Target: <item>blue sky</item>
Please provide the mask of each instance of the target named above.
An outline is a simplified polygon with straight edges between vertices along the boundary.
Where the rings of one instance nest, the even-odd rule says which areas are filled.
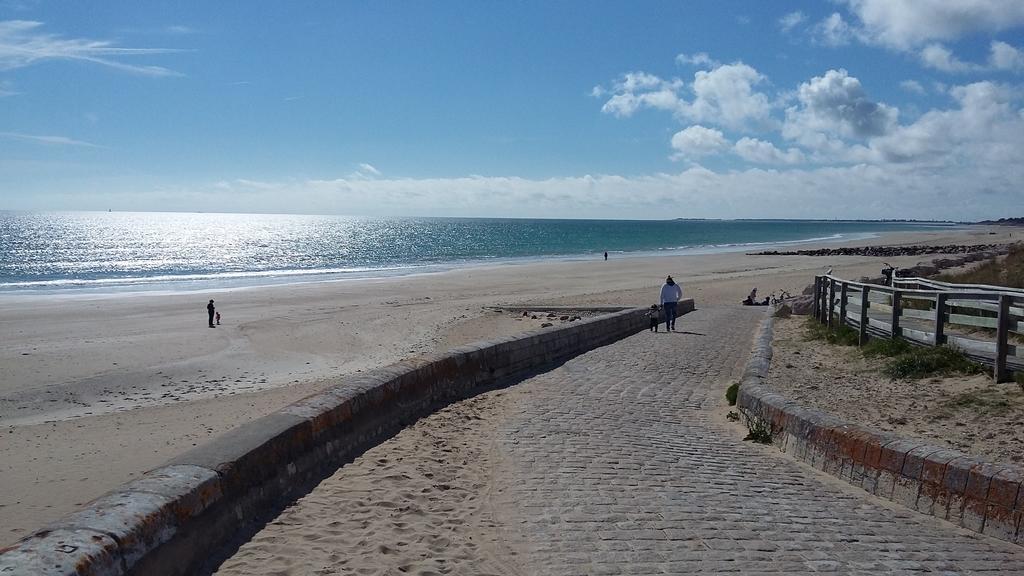
[[[1024,214],[1024,3],[1017,0],[839,0],[832,2],[311,2],[79,3],[0,0],[0,209],[89,209],[426,215],[631,218],[714,217],[928,218],[975,219]]]

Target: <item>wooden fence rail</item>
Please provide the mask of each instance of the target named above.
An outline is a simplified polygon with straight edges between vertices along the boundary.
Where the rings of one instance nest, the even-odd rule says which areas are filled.
[[[1012,372],[1024,371],[1024,290],[982,285],[958,285],[917,278],[893,279],[894,287],[850,281],[829,275],[815,276],[814,317],[827,326],[848,326],[858,331],[860,346],[872,338],[903,339],[914,344],[926,346],[948,345],[958,349],[974,360],[992,367],[994,379],[998,382],[1007,380]]]

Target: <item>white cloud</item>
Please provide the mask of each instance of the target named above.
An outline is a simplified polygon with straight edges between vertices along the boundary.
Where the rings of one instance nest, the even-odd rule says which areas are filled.
[[[0,132],[0,137],[52,145],[92,147],[98,147],[98,145],[83,141],[78,140],[63,136],[47,135],[37,135],[14,132]]]
[[[799,149],[791,148],[783,151],[776,147],[773,143],[749,137],[742,137],[734,146],[734,152],[739,156],[747,161],[762,164],[797,164],[805,161],[804,155]]]
[[[812,78],[809,82],[802,83],[797,92],[798,105],[786,109],[786,120],[782,130],[783,137],[810,147],[835,146],[835,142],[828,144],[833,138],[848,139],[862,139],[884,135],[896,126],[899,110],[884,104],[872,102],[867,96],[857,78],[849,76],[845,69],[828,71],[824,76]]]
[[[512,177],[474,177],[423,179],[322,179],[269,182],[250,187],[237,180],[156,193],[142,194],[135,188],[114,198],[108,188],[89,197],[89,202],[146,210],[145,200],[159,203],[165,209],[193,210],[199,204],[206,210],[237,210],[241,197],[251,211],[285,213],[290,212],[386,215],[542,217],[561,215],[582,218],[643,218],[704,217],[757,218],[880,218],[884,217],[976,219],[1024,212],[1024,197],[1017,186],[1024,176],[1024,161],[998,169],[965,170],[964,165],[921,169],[912,164],[857,165],[837,167],[793,168],[782,170],[754,168],[718,173],[696,165],[673,175],[662,173],[631,177],[616,175],[587,175],[537,180]],[[37,209],[65,200],[48,192],[28,198],[36,205],[7,205],[11,208]]]
[[[753,88],[764,81],[765,77],[748,65],[739,62],[718,67],[710,71],[698,71],[695,76],[692,88],[695,97],[692,102],[686,103],[680,109],[681,115],[694,121],[717,123],[730,128],[743,128],[762,127],[770,123],[771,104],[767,95]]]
[[[768,96],[753,88],[766,79],[753,68],[739,61],[733,64],[719,66],[711,70],[700,70],[696,72],[690,90],[693,100],[685,100],[684,83],[678,79],[665,80],[657,76],[642,72],[633,72],[626,74],[609,89],[597,87],[591,93],[598,96],[611,95],[602,107],[602,112],[619,117],[630,117],[640,109],[651,108],[670,112],[681,120],[712,123],[734,128],[762,127],[771,123],[770,117],[771,105]]]
[[[1024,52],[1019,49],[1004,42],[998,41],[992,41],[990,48],[989,65],[993,68],[998,70],[1013,71],[1019,71],[1024,70]]]
[[[0,70],[11,70],[50,60],[59,60],[85,62],[132,73],[150,76],[181,76],[178,72],[159,66],[129,64],[120,60],[127,57],[181,52],[175,49],[131,48],[118,47],[109,41],[81,39],[64,39],[57,35],[41,32],[42,23],[32,21],[8,20],[0,22]]]
[[[358,166],[361,172],[375,176],[380,176],[382,175],[380,171],[372,165],[367,163],[360,163]]]
[[[871,146],[885,162],[912,163],[919,166],[946,167],[976,174],[990,172],[996,174],[1024,162],[1024,120],[1021,116],[1021,110],[1014,107],[1014,95],[1012,89],[990,82],[980,82],[952,88],[950,93],[958,104],[958,108],[947,110],[932,110],[924,114],[913,124],[902,126],[885,136],[871,142]]]
[[[981,68],[973,64],[962,61],[955,57],[949,49],[938,43],[933,43],[924,47],[921,51],[920,56],[923,64],[927,67],[941,71],[954,73],[975,71]]]
[[[642,108],[652,108],[671,111],[677,110],[680,102],[679,92],[683,87],[682,81],[677,79],[665,80],[653,75],[642,72],[630,72],[614,83],[611,89],[607,91],[600,87],[595,87],[591,94],[600,97],[609,93],[613,95],[602,106],[602,112],[608,113],[618,117],[629,117]]]
[[[788,33],[801,24],[806,21],[806,16],[800,11],[794,11],[779,18],[778,23],[781,29],[784,33]]]
[[[973,33],[993,33],[1024,25],[1024,2],[1015,0],[844,0],[850,10],[860,21],[865,36],[872,42],[903,50],[909,49],[936,40],[954,40]]]
[[[705,52],[701,52],[690,55],[681,53],[676,56],[676,63],[684,65],[690,65],[698,67],[713,68],[720,66],[721,63],[713,59]]]
[[[182,25],[171,25],[164,28],[165,32],[169,34],[180,35],[188,35],[197,33],[197,30],[191,27]]]
[[[693,125],[674,134],[671,140],[671,147],[678,152],[675,159],[688,158],[695,158],[718,152],[727,147],[729,143],[721,131],[704,127],[699,125]]]
[[[905,91],[910,93],[922,95],[926,92],[924,87],[916,80],[909,79],[900,82],[900,87]]]
[[[1010,44],[1000,41],[993,41],[990,45],[990,51],[987,63],[983,64],[961,61],[946,47],[938,43],[929,44],[922,49],[920,54],[922,62],[925,66],[948,73],[988,72],[995,71],[1003,71],[1016,72],[1024,70],[1024,52]]]
[[[855,36],[853,29],[848,25],[839,13],[834,13],[824,19],[815,26],[813,30],[814,37],[820,42],[828,46],[842,46],[848,44]]]

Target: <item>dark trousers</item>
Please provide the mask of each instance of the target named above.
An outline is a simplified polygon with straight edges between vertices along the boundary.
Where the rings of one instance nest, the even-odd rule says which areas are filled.
[[[208,312],[209,318],[209,326],[214,326],[214,310],[213,312],[212,310]]]
[[[677,302],[665,302],[664,304],[665,322],[667,330],[675,328],[675,320],[677,316]]]

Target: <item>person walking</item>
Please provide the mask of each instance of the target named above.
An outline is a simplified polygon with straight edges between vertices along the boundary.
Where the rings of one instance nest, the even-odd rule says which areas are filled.
[[[214,300],[210,299],[207,305],[208,315],[208,319],[209,327],[215,328],[214,320],[215,316],[215,309]]]
[[[666,331],[674,331],[675,327],[675,320],[677,316],[677,308],[678,302],[682,297],[682,290],[680,285],[676,284],[671,276],[668,276],[661,290],[660,301],[665,314]]]

